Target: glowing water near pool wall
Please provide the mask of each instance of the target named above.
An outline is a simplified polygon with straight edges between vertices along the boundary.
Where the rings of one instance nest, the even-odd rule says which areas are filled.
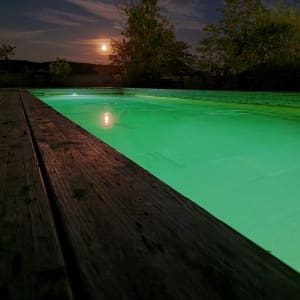
[[[219,102],[187,100],[158,97],[147,97],[128,95],[89,94],[82,95],[81,90],[76,90],[77,96],[67,95],[39,96],[42,100],[116,149],[204,208],[296,269],[300,270],[300,155],[300,108],[273,107],[223,103]],[[231,97],[246,97],[244,93],[235,93]],[[273,94],[266,93],[266,99]],[[214,92],[216,98],[218,93]]]
[[[275,105],[283,106],[300,107],[300,93],[287,93],[283,92],[279,93],[265,92],[250,92],[228,91],[220,91],[198,90],[179,90],[157,89],[150,89],[128,88],[123,88],[124,94],[129,95],[135,95],[148,96],[176,98],[194,100],[201,100],[217,102],[242,103],[252,104]]]
[[[124,93],[122,88],[82,88],[80,89],[74,88],[54,89],[47,88],[49,89],[28,89],[28,91],[38,97],[43,96],[60,96],[58,95],[64,96],[85,95],[99,95],[99,94],[103,95],[107,94],[111,95],[118,94],[122,94]]]

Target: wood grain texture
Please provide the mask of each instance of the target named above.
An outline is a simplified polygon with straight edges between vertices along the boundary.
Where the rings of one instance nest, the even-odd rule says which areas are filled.
[[[43,183],[27,125],[25,119],[18,91],[10,90],[0,90],[0,298],[5,300],[54,299],[73,299],[66,274],[65,267],[55,229],[48,200]]]
[[[66,235],[78,266],[78,276],[86,292],[86,299],[254,299],[300,299],[300,277],[297,273],[178,193],[104,143],[62,116],[51,108],[25,91],[23,94],[26,111],[42,158],[44,162]]]

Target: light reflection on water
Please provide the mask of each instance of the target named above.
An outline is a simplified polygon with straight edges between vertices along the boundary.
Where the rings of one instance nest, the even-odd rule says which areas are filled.
[[[102,112],[100,115],[100,123],[103,128],[109,128],[113,127],[114,123],[114,117],[112,113],[110,112]]]

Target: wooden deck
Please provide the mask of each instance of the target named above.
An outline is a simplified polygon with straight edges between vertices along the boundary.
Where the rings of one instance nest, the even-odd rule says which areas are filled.
[[[110,299],[115,300],[152,299],[300,299],[300,275],[178,193],[126,158],[25,91],[13,90],[0,90],[0,294],[2,300],[21,299]]]

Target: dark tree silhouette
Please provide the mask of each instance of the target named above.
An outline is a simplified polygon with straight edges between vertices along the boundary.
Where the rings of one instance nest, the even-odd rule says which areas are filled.
[[[2,44],[2,46],[0,46],[0,58],[4,60],[8,60],[10,56],[13,56],[14,55],[14,51],[16,47],[14,46],[13,46],[6,44]]]
[[[203,29],[208,35],[200,41],[200,46],[197,50],[199,54],[198,59],[198,68],[203,71],[206,71],[214,75],[238,74],[261,64],[286,65],[291,64],[299,64],[300,54],[300,14],[296,9],[288,6],[280,2],[274,9],[266,9],[260,0],[224,0],[224,6],[219,10],[224,16],[218,24],[210,24]]]
[[[111,40],[112,51],[112,55],[110,55],[110,59],[114,65],[121,67],[126,78],[132,83],[136,83],[141,81],[156,82],[160,79],[162,72],[171,70],[178,61],[184,61],[190,58],[188,51],[189,46],[184,42],[180,42],[176,40],[173,28],[170,24],[166,17],[162,16],[156,0],[139,0],[131,2],[121,8],[125,22],[125,27],[122,32],[122,40]]]

